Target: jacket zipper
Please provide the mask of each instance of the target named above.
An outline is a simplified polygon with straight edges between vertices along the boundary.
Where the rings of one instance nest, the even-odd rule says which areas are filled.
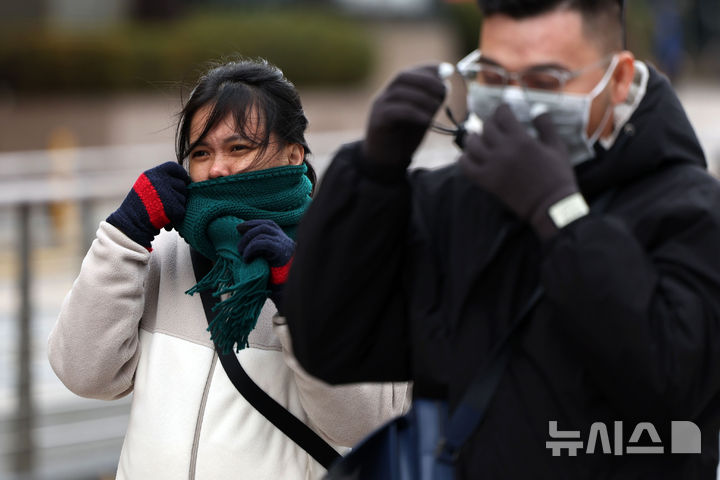
[[[217,352],[214,352],[210,370],[207,377],[200,406],[198,413],[191,452],[189,472],[189,480],[194,480],[196,473],[196,467],[200,433],[204,416],[204,412],[214,371],[218,358]]]

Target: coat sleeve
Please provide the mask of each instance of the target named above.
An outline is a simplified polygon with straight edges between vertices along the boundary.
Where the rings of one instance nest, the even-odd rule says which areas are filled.
[[[49,337],[48,354],[51,366],[61,381],[72,391],[80,396],[102,399],[116,399],[132,391],[134,374],[139,355],[138,326],[143,313],[146,283],[149,267],[149,252],[131,240],[110,224],[102,222],[97,232],[97,236],[83,261],[80,272],[64,301],[58,318]]]
[[[282,345],[285,362],[292,371],[301,404],[308,417],[308,422],[325,440],[334,445],[348,447],[355,445],[371,432],[394,417],[404,414],[409,409],[411,388],[409,382],[363,383],[333,386],[308,374],[299,364],[294,356],[289,332],[284,317],[275,316],[273,320],[273,328]]]
[[[560,326],[568,333],[572,345],[593,379],[610,401],[627,414],[659,418],[695,419],[720,389],[720,220],[716,211],[720,197],[714,184],[710,191],[685,193],[686,201],[666,212],[638,223],[631,229],[625,221],[611,215],[585,217],[566,227],[550,247],[542,268],[543,282],[549,299],[558,309]],[[692,197],[701,198],[693,205]]]
[[[311,374],[330,383],[342,383],[372,381],[403,381],[409,379],[409,335],[407,328],[403,274],[408,221],[410,210],[410,188],[405,176],[395,183],[382,184],[365,177],[356,168],[360,145],[352,144],[342,148],[325,174],[319,190],[298,228],[297,247],[283,299],[283,312],[287,318],[297,359]]]

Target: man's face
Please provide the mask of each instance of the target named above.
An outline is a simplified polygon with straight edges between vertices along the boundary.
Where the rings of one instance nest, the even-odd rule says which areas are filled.
[[[573,71],[580,69],[599,61],[608,54],[584,35],[582,18],[579,12],[563,10],[557,10],[545,14],[520,20],[499,14],[493,15],[484,20],[481,33],[480,48],[483,58],[489,59],[510,72],[518,72],[534,67],[545,66]],[[564,87],[563,92],[585,94],[590,92],[602,78],[609,64],[602,63],[599,67],[590,69],[575,78],[568,80]],[[592,105],[587,135],[592,135],[596,130],[608,108],[614,103],[613,88],[613,78],[608,87],[595,98]]]

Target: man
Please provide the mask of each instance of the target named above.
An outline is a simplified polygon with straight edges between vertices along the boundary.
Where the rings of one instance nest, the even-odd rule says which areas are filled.
[[[415,397],[448,399],[451,409],[525,307],[532,311],[513,335],[511,356],[483,420],[456,459],[459,479],[716,478],[720,365],[720,186],[707,172],[703,153],[679,102],[666,79],[624,50],[621,5],[615,0],[479,0],[484,19],[478,55],[463,68],[474,76],[469,86],[469,107],[483,122],[482,132],[467,135],[459,162],[443,169],[407,172],[411,158],[443,100],[445,88],[433,69],[419,68],[401,73],[374,102],[364,140],[340,149],[300,227],[297,250],[284,303],[297,357],[309,371],[330,383],[413,379]]]

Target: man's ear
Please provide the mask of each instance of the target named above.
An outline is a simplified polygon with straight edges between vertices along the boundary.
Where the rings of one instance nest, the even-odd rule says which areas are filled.
[[[300,165],[304,160],[305,153],[304,148],[301,144],[297,143],[293,143],[286,146],[286,152],[289,164],[292,165]]]
[[[634,64],[635,58],[631,52],[627,51],[618,52],[618,63],[611,78],[611,86],[612,104],[615,105],[625,102],[629,93],[634,76],[635,70]]]

